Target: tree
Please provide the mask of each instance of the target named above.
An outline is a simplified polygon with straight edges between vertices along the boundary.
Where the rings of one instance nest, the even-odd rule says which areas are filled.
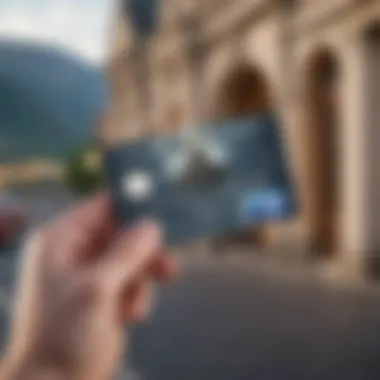
[[[94,148],[86,146],[87,147],[82,148],[75,152],[69,159],[66,165],[65,172],[66,183],[73,192],[78,195],[88,195],[98,190],[104,186],[105,182],[102,167],[102,158],[100,153]]]

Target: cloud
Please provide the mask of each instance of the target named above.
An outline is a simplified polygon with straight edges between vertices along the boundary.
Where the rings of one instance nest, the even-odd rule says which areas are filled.
[[[7,5],[0,5],[0,36],[25,39],[56,44],[67,47],[85,58],[98,63],[104,60],[106,52],[107,32],[109,23],[112,0],[94,0],[90,1],[82,0],[14,0]]]

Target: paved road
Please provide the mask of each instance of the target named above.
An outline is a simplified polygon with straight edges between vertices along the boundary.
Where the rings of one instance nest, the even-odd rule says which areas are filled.
[[[206,265],[187,265],[182,279],[175,284],[160,289],[160,304],[151,322],[134,330],[130,358],[126,364],[135,371],[139,380],[330,380],[376,380],[380,378],[380,297],[378,292],[334,290],[319,285],[311,279],[297,279],[274,275],[242,265],[229,265],[222,261],[208,261]],[[17,254],[15,252],[0,258],[0,344],[4,343],[8,316],[1,309],[4,302],[2,295],[11,293]]]
[[[138,379],[149,380],[295,380],[299,379],[338,380],[374,380],[380,378],[380,297],[376,293],[341,291],[321,287],[311,281],[291,281],[285,277],[277,277],[237,266],[231,268],[224,264],[213,263],[203,268],[196,266],[188,268],[179,282],[161,289],[159,306],[151,322],[134,330],[131,357],[127,365],[138,373]],[[6,322],[0,313],[1,335],[3,340]],[[12,260],[2,260],[1,266],[13,267]],[[1,272],[1,282],[7,279],[3,275],[11,270]]]

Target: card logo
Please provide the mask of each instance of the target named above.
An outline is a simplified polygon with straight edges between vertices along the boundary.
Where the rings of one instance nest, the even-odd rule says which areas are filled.
[[[266,220],[281,219],[287,217],[291,212],[291,202],[289,192],[283,189],[263,189],[265,190],[255,191],[244,197],[242,202],[241,211],[244,220],[252,222],[257,221],[261,222]]]

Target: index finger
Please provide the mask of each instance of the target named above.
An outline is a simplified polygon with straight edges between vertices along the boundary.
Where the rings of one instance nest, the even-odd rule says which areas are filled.
[[[52,244],[58,241],[65,247],[62,251],[68,256],[71,252],[80,259],[88,259],[98,255],[109,243],[116,232],[117,226],[112,202],[108,194],[101,194],[91,199],[75,209],[66,213],[65,215],[51,225],[47,234],[49,240],[52,239]]]

